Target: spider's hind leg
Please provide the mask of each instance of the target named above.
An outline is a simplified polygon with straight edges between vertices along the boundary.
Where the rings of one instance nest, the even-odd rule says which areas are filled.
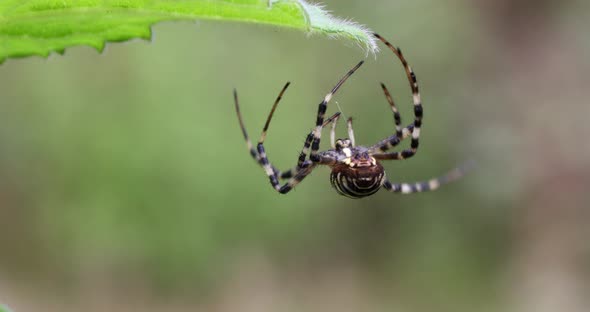
[[[456,180],[464,176],[474,165],[472,162],[470,162],[462,166],[457,167],[446,173],[445,175],[431,179],[427,181],[416,182],[412,183],[392,183],[388,180],[385,181],[382,187],[391,192],[397,193],[408,194],[420,192],[432,191],[437,189],[441,186]]]

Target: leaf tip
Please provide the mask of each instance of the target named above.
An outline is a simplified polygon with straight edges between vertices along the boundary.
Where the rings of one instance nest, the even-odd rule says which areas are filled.
[[[367,55],[370,53],[376,55],[379,50],[376,39],[373,35],[373,31],[367,27],[350,19],[344,19],[333,16],[328,10],[326,10],[324,5],[317,3],[310,3],[303,0],[298,0],[299,5],[302,7],[311,32],[317,32],[326,34],[329,38],[346,38],[351,39],[357,43],[361,48],[365,50]]]

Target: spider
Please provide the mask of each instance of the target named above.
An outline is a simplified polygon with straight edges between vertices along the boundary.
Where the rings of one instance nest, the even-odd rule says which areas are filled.
[[[388,180],[380,160],[401,160],[409,158],[415,155],[418,149],[420,132],[422,124],[423,110],[416,76],[404,57],[400,49],[395,47],[375,32],[374,36],[384,43],[400,59],[408,78],[413,97],[414,122],[402,129],[400,114],[387,88],[381,82],[381,87],[393,113],[396,133],[369,147],[360,146],[356,145],[351,117],[347,121],[348,138],[335,140],[335,131],[340,112],[336,113],[324,120],[327,105],[342,84],[363,64],[363,60],[347,72],[325,97],[319,105],[315,127],[307,136],[295,167],[283,172],[274,167],[269,161],[264,148],[264,143],[271,119],[278,104],[291,82],[286,83],[276,99],[268,116],[256,148],[254,148],[248,136],[239,108],[237,92],[234,88],[235,107],[241,129],[251,155],[263,168],[267,175],[273,188],[278,192],[284,194],[289,192],[319,165],[325,165],[331,168],[330,182],[339,194],[352,198],[360,198],[375,194],[381,187],[392,192],[406,194],[434,190],[444,184],[457,179],[464,175],[465,168],[455,168],[444,175],[424,182],[408,183],[393,183]],[[319,151],[322,129],[331,123],[330,139],[331,149],[324,151]],[[397,152],[386,152],[408,137],[411,137],[410,148]],[[285,184],[281,185],[278,179],[288,179]]]

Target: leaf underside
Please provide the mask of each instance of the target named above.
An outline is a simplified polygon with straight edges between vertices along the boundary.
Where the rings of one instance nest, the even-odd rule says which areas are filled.
[[[9,57],[24,57],[32,55],[47,56],[52,52],[63,53],[66,47],[81,45],[88,45],[102,52],[106,42],[118,42],[136,38],[151,39],[151,24],[163,21],[206,19],[226,20],[259,23],[293,28],[313,33],[320,33],[332,37],[340,37],[353,40],[370,52],[377,52],[376,43],[369,30],[355,23],[333,17],[324,10],[322,6],[307,3],[301,0],[187,0],[183,1],[153,0],[5,0],[0,2],[0,63]]]

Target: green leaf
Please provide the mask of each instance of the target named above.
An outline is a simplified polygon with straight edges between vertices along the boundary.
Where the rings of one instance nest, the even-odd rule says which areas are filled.
[[[66,47],[78,45],[89,45],[102,52],[106,42],[123,41],[135,38],[151,39],[151,25],[161,21],[207,19],[241,21],[289,27],[312,33],[319,33],[334,37],[340,37],[353,40],[370,52],[377,52],[377,45],[369,30],[353,22],[333,17],[320,5],[308,3],[302,0],[187,0],[181,1],[159,0],[5,0],[0,2],[0,63],[9,57],[23,57],[33,55],[47,56],[52,52],[63,53]]]

